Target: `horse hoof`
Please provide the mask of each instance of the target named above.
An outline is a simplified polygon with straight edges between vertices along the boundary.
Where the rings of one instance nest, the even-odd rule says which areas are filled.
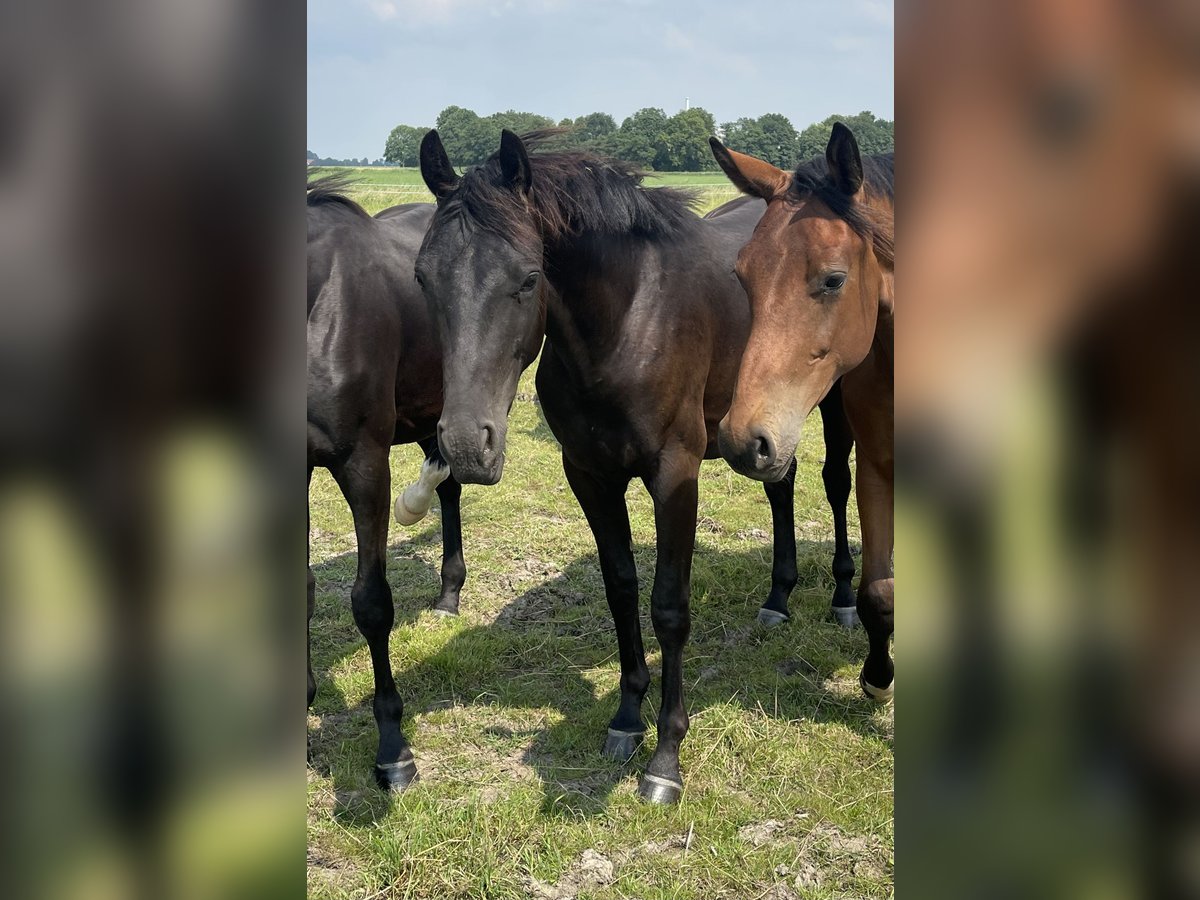
[[[843,628],[847,630],[852,630],[861,624],[858,616],[856,607],[852,606],[845,607],[833,606],[831,612],[834,621]]]
[[[401,759],[393,763],[381,764],[375,764],[375,777],[377,783],[382,790],[400,793],[419,780],[419,776],[415,761],[407,749]]]
[[[893,701],[894,691],[894,680],[885,688],[878,688],[869,684],[866,680],[864,675],[860,671],[860,685],[865,694],[871,699],[881,703],[887,703]]]
[[[451,610],[438,607],[434,607],[432,610],[433,614],[439,617],[446,618],[456,618],[459,614],[457,610]]]
[[[634,755],[644,740],[644,731],[628,732],[610,728],[608,732],[602,752],[604,757],[626,764]]]
[[[782,624],[790,620],[790,616],[785,613],[770,609],[766,607],[761,607],[758,612],[757,619],[758,623],[766,627],[771,628]]]
[[[647,802],[664,805],[673,805],[678,803],[682,794],[682,784],[672,780],[647,773],[641,777],[638,789],[639,796]]]

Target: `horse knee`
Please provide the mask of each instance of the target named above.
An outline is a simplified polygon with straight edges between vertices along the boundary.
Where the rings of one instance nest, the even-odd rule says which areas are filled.
[[[655,602],[652,606],[652,624],[661,644],[681,646],[688,639],[690,632],[690,616],[685,603],[678,607],[667,607]]]
[[[869,633],[891,634],[894,626],[894,578],[877,579],[860,586],[857,601],[857,608],[860,620]]]
[[[355,584],[351,592],[352,610],[355,622],[361,633],[369,639],[389,634],[393,625],[394,615],[391,594],[385,580],[372,578]]]
[[[822,468],[822,478],[827,500],[831,505],[844,507],[848,501],[851,489],[851,480],[848,464],[826,461]]]
[[[638,580],[636,568],[632,566],[618,568],[613,574],[610,580],[610,590],[619,598],[626,600],[631,599],[636,605],[638,594]]]

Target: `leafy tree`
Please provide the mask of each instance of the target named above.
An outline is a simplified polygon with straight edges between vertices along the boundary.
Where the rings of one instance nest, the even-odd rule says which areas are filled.
[[[501,131],[506,128],[518,134],[555,125],[554,121],[550,118],[533,113],[510,110],[495,113],[486,117],[480,117],[473,111],[456,106],[451,106],[444,109],[438,116],[436,125],[451,161],[458,166],[468,166],[480,164],[493,154],[499,146]]]
[[[718,168],[707,140],[715,131],[715,123],[712,114],[698,106],[677,113],[667,120],[664,133],[666,146],[666,165],[656,167],[672,171],[695,171]]]
[[[574,119],[562,118],[557,125],[571,129],[562,143],[619,157],[648,169],[663,171],[711,170],[717,168],[706,141],[717,130],[712,115],[697,106],[668,117],[661,108],[642,108],[624,120],[619,127],[608,113],[594,112]],[[824,154],[834,121],[842,121],[853,131],[864,154],[886,152],[894,147],[894,123],[865,111],[853,116],[832,116],[797,133],[791,122],[781,114],[771,113],[724,123],[721,128],[724,142],[732,148],[762,158],[782,168],[792,168],[798,161]],[[448,106],[437,117],[436,125],[452,162],[459,167],[481,164],[496,150],[503,127],[520,133],[556,125],[552,119],[535,113],[508,110],[483,117],[464,107]],[[427,129],[398,124],[387,137],[384,159],[394,164],[419,165],[419,143]],[[308,159],[317,159],[310,150]]]
[[[863,154],[885,153],[894,149],[894,122],[876,118],[870,111],[864,111],[855,116],[834,115],[801,131],[797,142],[799,159],[804,160],[816,156],[824,155],[834,123],[841,120],[853,133]]]
[[[419,148],[421,140],[428,129],[401,124],[396,126],[388,136],[385,146],[383,159],[388,162],[404,166],[419,166]]]
[[[453,105],[442,110],[437,117],[436,126],[450,160],[456,167],[476,164],[486,158],[485,146],[488,129],[486,125],[474,111]]]
[[[762,150],[760,157],[783,169],[793,169],[798,161],[798,134],[789,119],[779,113],[766,113],[757,120],[757,125],[761,134]]]
[[[555,126],[554,120],[544,116],[533,113],[510,110],[493,114],[485,120],[494,130],[494,141],[488,152],[489,157],[499,147],[500,131],[505,128],[517,134],[521,134],[535,130]]]
[[[614,141],[618,127],[612,116],[606,113],[595,112],[570,120],[563,120],[572,129],[567,137],[568,145],[605,153],[612,153],[614,149]]]
[[[658,108],[644,108],[634,113],[623,121],[613,141],[613,154],[621,159],[647,168],[664,169],[668,163],[665,133],[668,119],[664,111]]]
[[[309,160],[315,160],[319,159],[318,155],[309,149],[306,153],[306,158]]]
[[[731,149],[761,158],[766,151],[766,144],[762,129],[758,119],[750,118],[741,118],[733,122],[724,123],[721,127],[722,137],[722,142]]]

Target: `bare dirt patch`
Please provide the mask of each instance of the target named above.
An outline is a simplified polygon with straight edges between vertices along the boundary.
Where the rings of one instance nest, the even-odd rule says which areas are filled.
[[[603,854],[593,849],[588,849],[574,862],[557,882],[550,884],[531,877],[525,882],[530,897],[536,900],[574,900],[581,892],[610,884],[615,880],[615,868],[613,862]]]

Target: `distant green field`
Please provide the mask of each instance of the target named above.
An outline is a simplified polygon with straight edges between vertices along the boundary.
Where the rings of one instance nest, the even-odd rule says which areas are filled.
[[[418,168],[342,167],[312,167],[308,168],[310,177],[340,172],[350,175],[355,183],[347,192],[369,212],[373,214],[392,205],[409,202],[432,202],[432,197],[425,187]],[[694,189],[699,197],[698,211],[704,213],[738,196],[738,190],[726,180],[721,171],[705,172],[684,172],[654,173],[647,178],[647,184],[654,186],[674,186]]]

